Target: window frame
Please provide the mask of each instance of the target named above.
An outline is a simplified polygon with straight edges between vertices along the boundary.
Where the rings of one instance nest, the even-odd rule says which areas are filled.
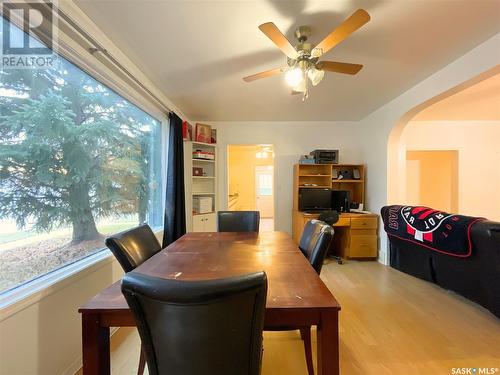
[[[128,82],[115,72],[97,54],[91,54],[88,50],[69,35],[58,28],[58,39],[54,41],[55,52],[93,78],[136,106],[140,109],[160,122],[161,130],[161,140],[160,144],[161,150],[161,192],[165,191],[166,185],[166,178],[168,135],[168,114],[161,110],[154,103],[152,98],[148,99],[145,94],[142,94]],[[0,322],[19,311],[49,295],[55,293],[66,285],[77,280],[86,274],[94,271],[113,261],[114,257],[109,250],[104,247],[95,253],[44,274],[17,286],[10,290],[0,294]],[[161,194],[161,211],[163,214],[165,207],[165,194]],[[163,227],[152,227],[157,236],[162,234]]]

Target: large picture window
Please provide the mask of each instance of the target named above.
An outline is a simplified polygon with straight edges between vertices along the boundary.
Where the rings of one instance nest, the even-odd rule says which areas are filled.
[[[146,113],[62,57],[57,67],[46,69],[5,69],[0,72],[0,294],[21,284],[90,255],[104,248],[103,240],[106,235],[127,229],[141,222],[147,222],[153,227],[162,225],[161,198],[161,122]],[[12,25],[10,30],[22,37],[23,32]]]

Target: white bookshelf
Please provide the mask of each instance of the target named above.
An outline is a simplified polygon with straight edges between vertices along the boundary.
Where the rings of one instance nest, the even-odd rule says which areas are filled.
[[[189,141],[184,141],[184,168],[186,211],[186,228],[188,232],[197,232],[201,231],[210,232],[216,232],[216,227],[217,189],[218,178],[216,166],[217,154],[217,145],[199,142]],[[212,210],[208,213],[201,213],[193,212],[193,200],[197,197],[212,197]],[[215,154],[215,160],[197,159],[193,157],[193,151],[200,150],[206,152],[210,152]],[[203,176],[193,176],[193,167],[203,168]]]

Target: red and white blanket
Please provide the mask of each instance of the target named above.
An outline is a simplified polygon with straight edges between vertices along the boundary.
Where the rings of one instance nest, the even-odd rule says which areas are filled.
[[[459,257],[467,257],[471,255],[472,251],[472,245],[470,232],[472,225],[485,218],[472,217],[447,213],[422,206],[407,206],[393,205],[383,207],[381,211],[385,230],[389,236],[417,244],[425,248],[452,256]]]

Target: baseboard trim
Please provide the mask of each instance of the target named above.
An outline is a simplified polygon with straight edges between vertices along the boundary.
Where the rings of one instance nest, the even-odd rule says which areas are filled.
[[[79,357],[74,360],[61,374],[62,375],[75,375],[82,367],[82,356],[77,356]]]

